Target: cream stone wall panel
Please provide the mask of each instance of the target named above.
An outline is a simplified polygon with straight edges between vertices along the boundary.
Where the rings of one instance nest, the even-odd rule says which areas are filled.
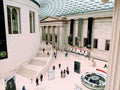
[[[106,51],[94,49],[92,49],[91,52],[91,56],[93,56],[97,59],[99,59],[105,61],[109,61],[110,57],[110,51]]]
[[[41,24],[41,26],[62,26],[62,22],[56,22],[58,21],[52,22],[53,21],[45,22],[42,21]]]
[[[74,19],[72,18],[76,19],[80,18],[80,17],[84,19],[88,19],[88,17],[98,18],[99,17],[109,17],[110,15],[110,18],[113,14],[113,10],[108,10],[110,11],[106,11],[100,12],[101,11],[97,12],[91,12],[82,14],[70,15],[67,16],[67,20]]]
[[[68,21],[67,28],[67,36],[71,35],[70,34],[70,21]]]
[[[52,18],[48,18],[43,21],[56,21],[56,19]]]
[[[108,19],[110,20],[108,22],[106,18],[104,19],[99,20],[101,19],[95,19],[94,22],[94,27],[93,25],[94,33],[94,37],[101,38],[105,38],[110,39],[111,37],[111,30],[112,26],[111,28],[112,22],[112,18]]]
[[[113,31],[111,30],[111,24],[112,24],[112,21],[110,21],[110,20],[112,20],[112,18],[110,18],[110,20],[108,22],[107,19],[96,19],[94,20],[94,26],[93,27],[94,34],[93,34],[93,40],[95,38],[98,39],[98,48],[97,48],[98,50],[105,50],[105,43],[107,39],[109,40],[111,39],[111,32]],[[106,21],[105,21],[106,20]]]
[[[92,48],[94,49],[90,52],[93,54],[90,54],[97,58],[103,60],[108,61],[109,60],[110,52],[110,51],[105,50],[105,46],[106,40],[110,40],[111,38],[112,29],[111,31],[112,18],[105,18],[101,19],[94,19],[93,32],[94,32],[93,35],[93,39],[96,38],[94,39],[98,39],[98,45],[97,49]]]
[[[40,43],[39,22],[38,24],[39,19],[38,15],[39,11],[39,7],[34,3],[29,0],[11,0],[13,1],[9,0],[4,0],[4,10],[5,16],[6,30],[7,46],[8,54],[8,58],[1,61],[0,62],[0,66],[3,68],[0,68],[0,72],[1,72],[3,77],[9,74],[15,73],[15,70],[24,63],[26,62],[38,51]],[[7,11],[7,5],[8,5],[20,8],[20,18],[21,30],[21,34],[8,34]],[[30,33],[29,24],[29,12],[30,10],[34,12],[35,12],[35,32],[37,33]]]
[[[39,31],[40,35],[40,43],[42,40],[42,38],[45,38],[44,31],[44,27],[40,27]]]

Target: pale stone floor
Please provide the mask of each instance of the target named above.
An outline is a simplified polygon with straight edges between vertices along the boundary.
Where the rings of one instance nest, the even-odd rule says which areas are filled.
[[[92,63],[91,60],[87,60],[89,59],[81,55],[78,55],[70,53],[69,52],[68,57],[65,57],[65,52],[60,52],[60,50],[57,54],[57,59],[56,59],[53,57],[54,62],[53,63],[50,67],[55,66],[55,78],[51,80],[48,79],[48,72],[44,75],[43,80],[41,83],[39,80],[39,84],[37,87],[35,82],[34,80],[31,84],[31,80],[23,77],[19,75],[16,74],[15,77],[16,75],[16,84],[17,90],[22,90],[22,86],[25,85],[26,89],[27,90],[75,90],[75,85],[77,85],[81,87],[82,89],[80,90],[90,90],[87,88],[83,85],[82,86],[81,79],[81,75],[87,72],[98,72],[103,73],[99,71],[96,71],[96,68],[106,71],[107,71],[107,68],[103,68],[103,67],[105,63],[107,64],[107,62],[102,61],[98,60],[95,59],[96,63],[96,66],[94,67],[92,67]],[[80,74],[74,72],[74,61],[79,61],[81,64],[80,70]],[[61,78],[60,72],[62,71],[60,70],[66,69],[67,65],[69,67],[70,73],[68,76],[67,74],[65,78]],[[1,84],[1,81],[0,83],[1,85],[0,86],[0,90],[4,90],[2,85],[2,88],[1,86],[3,83]],[[58,64],[61,63],[61,69],[59,69]]]

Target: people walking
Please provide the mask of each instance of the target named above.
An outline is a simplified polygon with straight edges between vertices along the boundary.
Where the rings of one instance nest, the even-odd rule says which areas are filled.
[[[66,70],[64,68],[63,75],[64,79],[66,75]]]
[[[56,53],[54,51],[54,56],[56,59]]]
[[[66,69],[67,74],[69,74],[69,70],[68,65]]]
[[[41,73],[40,77],[41,83],[43,80],[43,75]]]
[[[61,64],[59,62],[59,70],[61,68]]]
[[[33,79],[31,79],[31,83],[33,83]]]
[[[50,55],[48,51],[47,53],[48,57]]]
[[[39,85],[39,81],[37,77],[36,80],[36,86]]]
[[[107,63],[106,65],[105,63],[104,68],[108,68]]]
[[[45,48],[43,48],[43,54],[45,52]]]
[[[63,78],[63,70],[61,70],[61,78]]]

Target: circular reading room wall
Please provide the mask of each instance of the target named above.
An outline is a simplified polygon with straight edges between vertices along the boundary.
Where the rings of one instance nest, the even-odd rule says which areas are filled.
[[[102,74],[98,73],[91,73],[87,72],[81,76],[81,80],[83,84],[84,85],[89,88],[93,90],[104,90],[106,82],[106,76]]]

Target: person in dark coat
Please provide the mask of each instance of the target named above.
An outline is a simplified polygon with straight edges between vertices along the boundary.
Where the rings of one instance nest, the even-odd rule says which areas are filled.
[[[48,57],[49,56],[49,52],[47,52]]]
[[[105,63],[104,68],[108,68],[107,63],[106,65]]]
[[[65,74],[63,75],[65,79],[66,74],[66,70],[64,69],[63,73]]]
[[[25,85],[24,87],[23,85],[22,90],[26,90]]]
[[[61,68],[61,64],[59,62],[59,70]]]
[[[68,65],[66,69],[67,74],[69,74],[69,70]]]
[[[39,85],[39,81],[37,77],[36,80],[36,86]]]
[[[63,76],[63,70],[61,70],[61,79]]]
[[[45,52],[45,48],[43,48],[43,54]]]
[[[41,83],[43,79],[43,75],[41,73],[40,77]]]

